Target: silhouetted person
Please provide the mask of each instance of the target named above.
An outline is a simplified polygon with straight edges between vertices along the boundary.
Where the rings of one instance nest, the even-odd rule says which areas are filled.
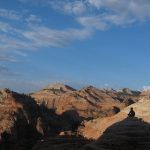
[[[128,116],[129,117],[135,117],[135,110],[134,112],[133,108],[131,108],[129,113]]]

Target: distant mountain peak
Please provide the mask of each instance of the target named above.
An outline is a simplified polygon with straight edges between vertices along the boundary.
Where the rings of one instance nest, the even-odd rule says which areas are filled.
[[[128,95],[137,95],[137,96],[141,94],[141,92],[136,90],[132,90],[128,88],[124,88],[117,91]]]
[[[43,89],[46,90],[60,90],[65,92],[72,91],[77,91],[75,89],[67,85],[65,85],[61,83],[52,83],[54,84],[50,84],[45,88]]]
[[[87,90],[95,89],[99,89],[91,85],[88,86],[87,86],[81,89],[82,90],[89,89]]]

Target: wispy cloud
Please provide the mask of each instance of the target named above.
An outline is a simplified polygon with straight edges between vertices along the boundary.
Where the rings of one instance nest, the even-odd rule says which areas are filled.
[[[47,81],[37,81],[23,80],[14,78],[10,78],[8,79],[0,79],[0,88],[10,88],[8,89],[14,90],[18,92],[22,92],[26,93],[33,92],[40,89],[46,85],[47,83]]]
[[[150,90],[150,86],[143,86],[143,91],[145,91]]]
[[[54,29],[49,26],[44,25],[42,18],[35,14],[29,14],[29,12],[25,13],[27,14],[17,12],[17,11],[0,8],[0,17],[10,19],[16,21],[17,24],[21,23],[25,27],[19,27],[14,24],[10,24],[10,22],[4,21],[0,21],[0,51],[2,55],[6,55],[6,53],[13,52],[19,55],[24,54],[21,56],[27,56],[26,51],[31,50],[37,50],[41,48],[52,47],[62,47],[67,44],[74,40],[82,40],[87,38],[91,36],[94,30],[102,30],[104,31],[109,29],[114,26],[121,26],[119,27],[126,26],[138,22],[149,21],[150,17],[150,1],[146,0],[125,0],[127,1],[121,0],[87,0],[55,0],[19,0],[20,2],[29,3],[29,2],[38,4],[37,7],[42,7],[40,6],[49,7],[61,13],[64,13],[72,16],[81,26],[80,28],[76,28],[70,27],[66,29]],[[5,58],[5,60],[10,60]],[[4,56],[3,59],[4,62]]]
[[[49,1],[43,1],[48,4],[53,8],[61,12],[64,12],[70,15],[71,14],[75,14],[75,16],[77,20],[81,25],[92,28],[103,30],[109,27],[116,26],[126,26],[130,24],[146,21],[150,21],[150,1],[146,0],[95,0],[72,0],[70,1],[66,0],[62,1],[58,0],[53,0]]]
[[[18,75],[15,71],[13,71],[9,68],[5,66],[1,65],[0,66],[0,77],[10,77]]]
[[[58,11],[63,12],[70,15],[74,14],[75,15],[79,17],[91,17],[93,16],[96,20],[95,16],[99,17],[99,20],[101,20],[109,24],[109,23],[117,25],[123,25],[136,22],[146,21],[150,20],[150,1],[148,0],[100,0],[52,0],[19,0],[19,1],[28,3],[32,1],[33,3],[37,3],[44,6],[48,6]]]
[[[47,1],[47,2],[52,8],[57,10],[68,14],[78,15],[85,14],[83,13],[87,12],[86,2],[84,1],[75,0],[73,1],[63,1],[59,0],[55,1],[53,0],[51,1]]]
[[[52,47],[50,46],[57,47],[61,47],[70,42],[73,40],[75,40],[79,39],[79,40],[87,38],[91,33],[89,30],[83,29],[75,29],[57,30],[53,29],[43,26],[38,26],[33,28],[28,31],[23,32],[23,36],[30,41],[30,47],[35,48],[33,49],[44,47]]]
[[[13,62],[18,62],[18,61],[14,56],[2,55],[4,54],[0,55],[0,61],[12,62],[15,63]]]
[[[70,42],[73,40],[80,40],[85,39],[91,35],[91,31],[84,28],[78,29],[73,28],[61,30],[51,29],[50,27],[42,26],[44,25],[31,24],[26,26],[27,29],[19,29],[7,23],[1,22],[0,23],[0,30],[2,34],[0,36],[0,45],[1,49],[0,51],[4,52],[13,51],[18,51],[22,52],[25,50],[36,50],[40,48],[47,47],[61,47]]]
[[[21,15],[17,12],[13,10],[9,10],[1,8],[0,9],[0,17],[13,20],[17,20],[21,19]]]
[[[125,0],[127,1],[121,0],[104,0],[106,1],[102,0],[88,0],[88,1],[91,5],[99,10],[104,9],[106,10],[104,11],[108,13],[111,14],[109,13],[123,14],[127,14],[137,19],[142,20],[148,18],[146,17],[150,17],[150,1],[146,0]]]
[[[127,1],[121,0],[104,0],[106,1],[100,0],[88,0],[89,4],[95,8],[99,13],[100,14],[104,14],[104,17],[99,16],[104,19],[103,20],[103,21],[109,24],[119,25],[123,26],[129,24],[131,24],[137,22],[149,21],[150,17],[150,1],[146,0],[125,0]]]
[[[24,20],[27,21],[29,23],[38,23],[42,22],[42,19],[36,15],[30,14],[29,17],[28,17]]]
[[[78,17],[77,20],[81,25],[88,28],[92,28],[97,29],[104,30],[108,29],[109,25],[104,21],[103,21],[102,17],[96,16],[86,16],[82,17]]]
[[[149,21],[150,17],[150,1],[146,0],[113,0],[63,0],[65,1],[59,0],[30,0],[32,1],[26,0],[18,0],[21,2],[27,3],[31,2],[41,4],[37,7],[46,6],[56,10],[72,16],[81,26],[80,28],[76,28],[70,27],[66,29],[54,29],[49,26],[44,25],[42,18],[34,14],[30,14],[28,13],[25,15],[13,10],[8,10],[0,8],[0,17],[4,17],[8,19],[14,19],[18,24],[21,19],[24,28],[12,25],[7,22],[1,21],[0,24],[0,50],[3,54],[14,51],[25,55],[27,50],[36,50],[41,48],[50,47],[62,47],[68,43],[74,40],[82,40],[87,38],[92,35],[94,30],[105,30],[109,29],[114,26],[126,26],[138,22]]]

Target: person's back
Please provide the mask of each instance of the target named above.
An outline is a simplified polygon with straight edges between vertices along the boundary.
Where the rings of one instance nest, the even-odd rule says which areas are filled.
[[[134,112],[133,108],[131,108],[129,113],[128,116],[129,117],[135,117],[135,110]]]

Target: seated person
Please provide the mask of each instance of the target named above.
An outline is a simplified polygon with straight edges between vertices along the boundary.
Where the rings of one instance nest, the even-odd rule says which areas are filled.
[[[135,117],[135,112],[132,107],[131,107],[130,111],[128,115],[128,117]]]

